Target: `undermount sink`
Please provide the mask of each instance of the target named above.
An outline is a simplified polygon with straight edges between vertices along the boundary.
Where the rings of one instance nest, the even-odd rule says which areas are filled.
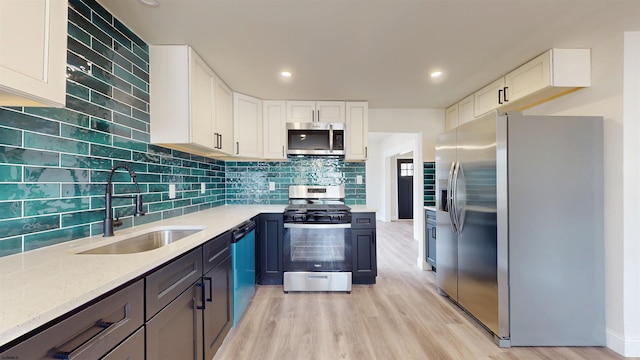
[[[172,243],[203,230],[199,228],[197,229],[168,229],[156,230],[135,236],[127,238],[117,242],[78,253],[79,254],[127,254],[143,252],[159,248]]]

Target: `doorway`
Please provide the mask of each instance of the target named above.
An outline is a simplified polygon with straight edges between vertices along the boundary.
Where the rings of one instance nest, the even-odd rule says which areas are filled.
[[[397,159],[397,183],[398,219],[413,219],[413,184],[414,168],[413,159]]]

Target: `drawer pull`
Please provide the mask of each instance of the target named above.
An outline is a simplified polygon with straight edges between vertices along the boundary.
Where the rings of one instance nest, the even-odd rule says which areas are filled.
[[[130,303],[126,303],[124,307],[124,317],[116,323],[108,322],[104,321],[101,319],[95,322],[95,324],[85,331],[64,344],[69,344],[74,340],[86,335],[88,331],[97,327],[102,329],[95,334],[84,341],[78,346],[70,351],[56,351],[53,358],[64,360],[71,360],[77,358],[84,352],[89,349],[98,342],[101,341],[129,321],[131,317],[130,315],[131,309]]]

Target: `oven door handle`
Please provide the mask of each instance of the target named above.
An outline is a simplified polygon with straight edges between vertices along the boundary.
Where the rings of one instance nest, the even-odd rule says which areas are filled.
[[[284,228],[310,229],[335,229],[339,228],[346,229],[352,228],[350,223],[342,224],[312,224],[288,223],[284,223]]]

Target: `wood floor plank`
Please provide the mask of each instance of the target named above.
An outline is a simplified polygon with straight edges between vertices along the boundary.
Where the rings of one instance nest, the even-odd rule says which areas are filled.
[[[503,349],[496,346],[488,332],[446,298],[437,294],[434,272],[420,270],[416,265],[417,243],[412,237],[412,222],[378,223],[377,241],[378,251],[378,276],[376,285],[355,285],[351,294],[337,293],[283,293],[281,286],[258,286],[254,297],[237,327],[231,330],[214,359],[219,360],[330,360],[338,359],[353,360],[541,360],[614,360],[623,358],[609,349],[596,347],[530,347]]]

